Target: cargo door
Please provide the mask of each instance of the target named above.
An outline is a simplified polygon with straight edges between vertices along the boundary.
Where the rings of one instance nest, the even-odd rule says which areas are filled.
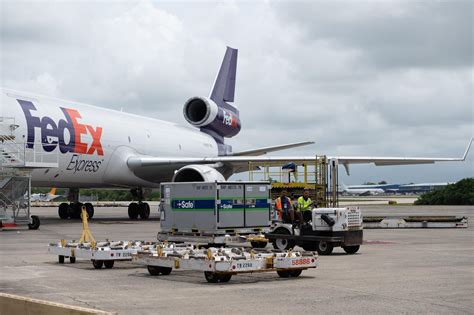
[[[244,227],[244,184],[224,184],[219,184],[220,188],[218,191],[218,228],[240,228]]]
[[[270,197],[270,192],[267,183],[261,184],[256,184],[245,184],[245,227],[265,227],[270,226],[270,208],[271,206],[269,201]]]

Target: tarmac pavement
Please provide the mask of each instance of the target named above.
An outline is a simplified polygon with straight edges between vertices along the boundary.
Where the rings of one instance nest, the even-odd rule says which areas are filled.
[[[22,230],[0,231],[0,292],[9,293],[125,314],[185,313],[189,314],[216,313],[232,314],[249,313],[271,314],[290,313],[298,314],[335,313],[474,313],[474,206],[441,206],[437,207],[405,206],[362,206],[363,213],[373,215],[410,215],[456,215],[469,216],[469,229],[426,229],[364,230],[366,243],[356,255],[347,255],[338,247],[331,256],[319,256],[319,268],[304,271],[298,279],[280,279],[275,272],[233,276],[228,284],[208,284],[201,272],[187,271],[174,271],[168,276],[151,277],[146,269],[128,262],[116,262],[113,269],[95,270],[90,262],[78,260],[76,264],[59,264],[56,257],[47,253],[47,243],[64,239],[80,239],[82,222],[74,220],[60,220],[57,216],[57,208],[33,208],[32,212],[41,218],[41,227],[38,231]],[[155,240],[159,225],[156,207],[152,209],[151,219],[147,221],[129,221],[126,208],[120,207],[96,208],[96,214],[89,225],[95,238],[99,240]]]

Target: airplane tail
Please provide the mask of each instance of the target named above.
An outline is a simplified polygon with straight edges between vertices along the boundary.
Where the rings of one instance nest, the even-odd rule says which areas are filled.
[[[183,112],[185,119],[192,125],[199,128],[203,132],[208,134],[216,140],[219,150],[219,155],[227,155],[231,153],[231,146],[224,144],[224,138],[229,138],[238,134],[241,129],[241,124],[239,110],[233,105],[228,103],[234,102],[236,78],[237,55],[238,50],[233,48],[227,47],[223,60],[210,93],[209,97],[202,97],[198,96],[190,98],[184,105]]]
[[[224,102],[234,102],[235,89],[236,79],[236,74],[237,58],[238,50],[228,47],[227,48],[225,55],[218,73],[215,80],[213,87],[210,94],[210,99],[217,103],[218,106],[226,107],[230,107],[234,110],[238,111],[235,107],[230,105]]]

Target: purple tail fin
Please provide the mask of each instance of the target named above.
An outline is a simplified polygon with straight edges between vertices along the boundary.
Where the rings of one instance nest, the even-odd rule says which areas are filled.
[[[222,105],[219,103],[226,102],[234,102],[235,87],[236,79],[236,72],[237,58],[238,50],[228,47],[227,48],[225,55],[210,95],[210,99],[217,103],[215,104]]]

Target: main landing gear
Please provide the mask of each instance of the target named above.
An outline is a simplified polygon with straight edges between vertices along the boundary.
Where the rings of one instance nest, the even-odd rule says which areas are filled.
[[[148,203],[144,202],[141,201],[145,198],[143,198],[143,191],[141,188],[133,189],[131,191],[132,196],[138,199],[140,201],[130,203],[128,207],[128,212],[129,218],[133,220],[138,219],[138,216],[139,217],[144,220],[148,219],[150,215],[150,207]]]
[[[94,206],[90,203],[84,203],[79,202],[79,188],[70,188],[68,195],[68,199],[73,201],[70,203],[61,203],[58,208],[58,214],[61,219],[80,219],[81,211],[83,206],[85,206],[89,219],[93,218],[94,212]]]
[[[58,213],[60,218],[63,219],[80,219],[80,217],[82,206],[85,206],[89,219],[93,218],[94,212],[94,208],[92,204],[88,203],[73,202],[71,203],[61,203],[58,208]]]

